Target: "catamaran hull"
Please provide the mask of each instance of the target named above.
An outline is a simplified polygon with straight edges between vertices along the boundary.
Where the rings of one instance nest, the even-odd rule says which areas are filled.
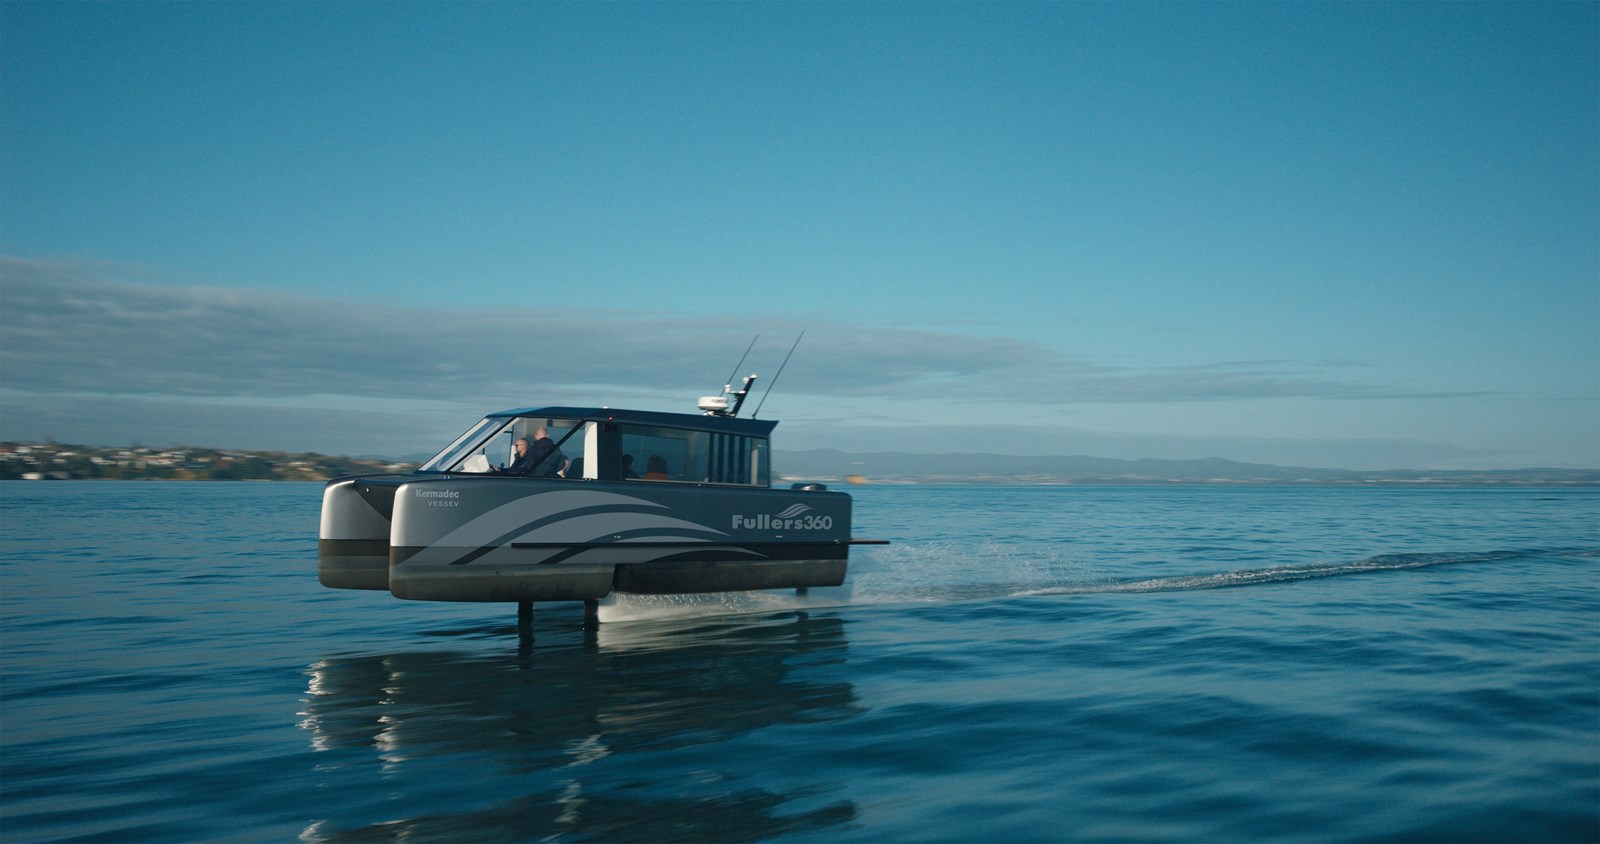
[[[613,592],[668,594],[840,585],[846,577],[852,502],[846,494],[814,490],[757,490],[696,485],[474,477],[378,476],[331,481],[325,489],[318,576],[329,587],[390,590],[396,597],[419,600],[518,602],[600,599]]]
[[[393,493],[397,483],[411,477],[407,475],[384,475],[336,479],[325,486],[321,511],[318,556],[318,577],[324,587],[388,591],[389,547]]]

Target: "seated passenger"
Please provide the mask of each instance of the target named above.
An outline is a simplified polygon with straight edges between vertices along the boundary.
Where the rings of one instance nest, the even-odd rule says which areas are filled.
[[[622,475],[623,479],[634,479],[637,477],[632,468],[634,461],[633,455],[624,453],[622,456]]]
[[[524,475],[533,467],[535,458],[531,452],[529,440],[525,437],[520,437],[515,440],[513,448],[515,458],[509,466],[493,467],[489,470],[491,474]]]
[[[540,427],[534,431],[532,443],[525,437],[519,437],[514,444],[516,458],[510,466],[495,471],[496,474],[515,475],[531,475],[537,477],[557,477],[560,471],[567,466],[567,460],[550,438],[546,428]]]
[[[550,437],[546,428],[541,426],[534,430],[534,441],[530,447],[530,453],[535,455],[531,473],[535,477],[556,477],[568,466],[568,461]]]
[[[647,473],[642,477],[646,480],[669,480],[667,460],[660,455],[650,455],[647,461]]]

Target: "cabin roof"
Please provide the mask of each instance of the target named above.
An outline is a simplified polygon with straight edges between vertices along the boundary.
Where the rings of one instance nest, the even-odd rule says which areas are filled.
[[[745,419],[710,415],[643,411],[616,408],[567,407],[552,407],[511,409],[488,414],[492,417],[537,417],[575,419],[590,421],[613,421],[761,437],[769,437],[772,429],[779,423],[775,420]]]

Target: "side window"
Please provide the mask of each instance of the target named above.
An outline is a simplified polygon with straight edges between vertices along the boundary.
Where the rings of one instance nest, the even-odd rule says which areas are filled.
[[[582,476],[582,459],[585,454],[585,429],[580,421],[568,419],[540,418],[523,418],[518,420],[516,435],[527,438],[530,444],[538,442],[541,433],[547,436],[558,453],[542,459],[530,474],[540,477],[564,477],[577,478]],[[574,460],[580,461],[574,466]]]
[[[559,453],[543,458],[529,470],[515,473],[538,477],[577,478],[584,476],[583,462],[587,447],[587,428],[581,420],[532,417],[488,417],[425,464],[420,470],[468,473],[490,473],[514,467],[518,459],[514,444],[519,439],[525,439],[532,445],[547,435]]]
[[[712,480],[721,483],[752,485],[761,477],[762,462],[757,450],[764,444],[764,440],[745,436],[726,434],[718,434],[710,436],[710,467]]]
[[[770,464],[768,448],[768,441],[764,439],[756,439],[751,442],[751,459],[752,471],[751,484],[766,487],[770,485]]]
[[[621,439],[623,455],[624,478],[655,481],[675,480],[680,481],[689,480],[689,445],[686,438],[673,435],[680,433],[663,429],[637,427],[624,429]]]
[[[569,479],[578,479],[584,477],[589,426],[581,422],[567,421],[563,422],[562,435],[558,437],[551,433],[558,440],[565,439],[559,447],[567,462],[560,475]]]
[[[485,443],[482,453],[486,461],[487,466],[499,468],[510,464],[515,457],[512,451],[513,441],[512,429],[508,428],[497,434]],[[480,471],[488,471],[487,467]]]
[[[757,438],[705,432],[635,426],[622,429],[621,437],[623,479],[753,485],[766,485],[768,474],[766,463],[766,440]]]

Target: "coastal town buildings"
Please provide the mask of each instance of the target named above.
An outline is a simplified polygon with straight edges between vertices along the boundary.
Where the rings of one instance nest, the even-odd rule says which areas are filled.
[[[131,479],[175,480],[282,480],[321,481],[343,475],[387,471],[404,472],[414,469],[414,464],[307,453],[287,453],[188,447],[103,447],[50,443],[0,442],[0,480]]]

